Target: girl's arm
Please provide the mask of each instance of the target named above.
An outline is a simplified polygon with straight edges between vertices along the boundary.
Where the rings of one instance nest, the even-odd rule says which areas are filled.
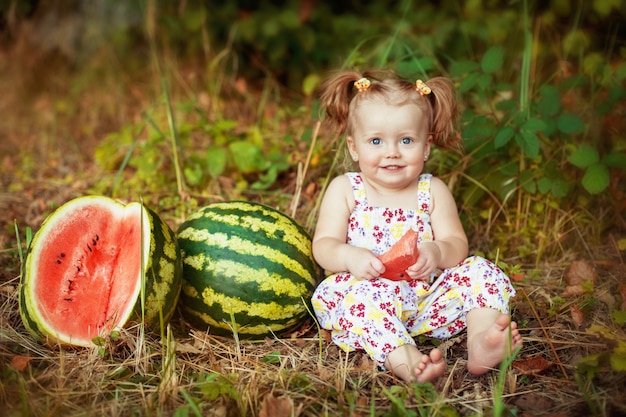
[[[327,189],[322,201],[316,228],[313,239],[313,254],[317,262],[326,270],[334,273],[347,271],[356,277],[364,279],[370,279],[378,277],[384,270],[382,263],[370,250],[355,247],[346,243],[349,217],[353,208],[354,198],[350,182],[347,176],[343,175],[332,180]]]
[[[443,181],[433,176],[431,180],[431,224],[434,237],[434,241],[420,243],[419,248],[420,253],[417,263],[407,270],[411,277],[417,279],[428,278],[435,269],[445,269],[455,266],[468,256],[468,241],[460,220],[455,201],[451,193]]]

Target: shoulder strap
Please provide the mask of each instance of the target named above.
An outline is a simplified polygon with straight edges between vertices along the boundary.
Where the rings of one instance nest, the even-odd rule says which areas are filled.
[[[355,200],[356,206],[367,206],[367,198],[366,194],[365,189],[361,175],[357,172],[349,172],[345,174],[349,178],[352,188]]]
[[[432,174],[423,174],[419,176],[418,186],[418,190],[417,194],[418,202],[418,206],[419,210],[430,214],[431,195],[430,188]]]

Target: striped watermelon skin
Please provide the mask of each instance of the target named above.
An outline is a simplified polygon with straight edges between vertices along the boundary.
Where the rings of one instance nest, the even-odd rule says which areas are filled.
[[[299,324],[307,314],[307,304],[322,273],[312,256],[310,235],[290,217],[270,207],[257,203],[237,201],[210,204],[190,216],[178,229],[177,235],[183,259],[183,287],[180,299],[181,312],[192,326],[219,335],[233,335],[234,324],[239,337],[256,338],[286,331]]]
[[[183,270],[181,253],[175,233],[169,226],[156,212],[144,206],[148,221],[151,239],[145,272],[146,276],[145,283],[145,303],[138,299],[134,309],[136,317],[142,319],[153,330],[159,330],[170,321],[176,310],[182,287],[182,274]]]
[[[175,234],[172,230],[154,211],[136,202],[126,205],[104,196],[83,196],[70,201],[60,207],[46,219],[31,241],[26,257],[20,284],[19,299],[19,308],[21,317],[26,328],[36,339],[50,345],[75,346],[93,346],[92,336],[105,336],[108,332],[122,328],[130,321],[142,321],[147,327],[155,330],[159,329],[162,323],[167,323],[175,312],[182,285],[182,260]],[[136,282],[133,286],[134,290],[119,296],[127,298],[128,309],[124,313],[116,314],[109,319],[103,327],[94,329],[94,334],[89,337],[79,337],[54,326],[46,317],[50,313],[43,309],[37,298],[38,272],[40,263],[45,263],[47,259],[42,259],[41,254],[55,230],[72,227],[64,222],[75,212],[86,208],[94,210],[129,210],[138,214],[137,223],[143,237],[135,259],[143,264],[138,268],[143,271],[143,276],[123,275],[123,279]],[[86,230],[75,230],[76,245],[80,244],[82,235]],[[78,307],[76,315],[67,319],[76,321],[82,308]],[[96,225],[96,229],[104,230],[111,225]],[[124,250],[124,242],[120,241],[116,243]]]

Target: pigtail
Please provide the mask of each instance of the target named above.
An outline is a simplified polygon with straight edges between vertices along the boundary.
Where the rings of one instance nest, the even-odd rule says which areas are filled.
[[[440,77],[434,77],[426,82],[427,85],[433,92],[427,96],[431,101],[433,113],[432,114],[432,128],[433,142],[439,147],[443,149],[453,149],[462,150],[462,145],[461,136],[458,130],[458,123],[459,113],[455,90],[451,82],[448,78]]]
[[[325,111],[326,118],[323,121],[333,130],[342,136],[346,132],[349,109],[350,102],[356,93],[354,89],[354,83],[363,76],[355,71],[346,71],[335,74],[322,84],[320,98],[322,107]]]

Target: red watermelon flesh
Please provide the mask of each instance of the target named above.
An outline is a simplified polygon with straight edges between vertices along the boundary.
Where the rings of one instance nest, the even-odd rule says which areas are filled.
[[[125,205],[99,204],[96,200],[78,207],[74,206],[72,211],[56,217],[54,225],[49,225],[44,245],[38,245],[30,256],[36,263],[36,286],[32,289],[35,306],[46,327],[63,333],[58,338],[80,345],[88,344],[93,338],[118,327],[126,321],[135,304],[140,289],[142,269],[142,251],[150,248],[142,248],[142,214],[140,204]],[[150,240],[145,240],[143,245],[150,247]]]
[[[411,228],[386,252],[379,256],[385,267],[385,272],[380,276],[394,281],[403,280],[410,280],[410,277],[406,274],[406,270],[417,261],[419,254],[417,245],[418,241],[418,232]]]

